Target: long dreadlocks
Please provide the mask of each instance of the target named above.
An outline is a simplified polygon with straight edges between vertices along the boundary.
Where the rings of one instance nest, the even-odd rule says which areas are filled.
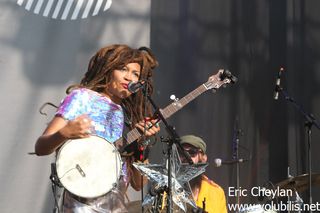
[[[126,45],[117,44],[102,48],[92,57],[89,63],[87,71],[79,84],[70,86],[67,90],[67,94],[74,88],[84,87],[99,92],[104,92],[111,77],[112,72],[117,69],[121,69],[129,63],[138,63],[141,67],[140,79],[146,80],[148,95],[152,95],[153,91],[152,72],[154,68],[158,66],[158,63],[156,59],[149,48],[145,47],[141,47],[138,49],[134,49]],[[144,115],[152,116],[151,107],[148,102],[146,107],[143,98],[143,93],[139,91],[122,100],[122,104],[126,111],[132,122],[132,126],[143,119]]]

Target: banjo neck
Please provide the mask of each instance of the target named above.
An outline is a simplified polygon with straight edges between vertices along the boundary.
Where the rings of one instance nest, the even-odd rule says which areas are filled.
[[[193,100],[203,93],[208,90],[216,90],[220,88],[222,86],[226,84],[229,84],[231,81],[229,77],[222,77],[223,73],[225,72],[224,70],[220,70],[215,74],[209,77],[207,82],[206,82],[199,86],[195,89],[179,100],[177,100],[170,104],[166,107],[164,109],[160,109],[160,111],[165,119],[167,119],[168,118],[181,109]],[[127,146],[138,139],[142,136],[142,133],[136,128],[135,128],[130,131],[127,134],[125,139],[127,143]]]
[[[177,101],[175,101],[163,109],[160,109],[160,111],[165,119],[169,118],[171,116],[182,108],[207,90],[204,84],[202,84],[197,88],[195,89],[179,100]],[[136,128],[133,129],[127,133],[127,137],[125,139],[128,145],[140,138],[142,135],[140,131]],[[160,122],[159,120],[158,124]]]

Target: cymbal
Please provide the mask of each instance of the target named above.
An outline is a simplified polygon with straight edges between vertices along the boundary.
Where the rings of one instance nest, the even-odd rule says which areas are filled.
[[[305,174],[294,177],[291,177],[276,184],[275,185],[280,188],[287,189],[294,189],[298,191],[298,192],[302,192],[309,188],[309,174]],[[320,185],[320,174],[312,174],[312,182],[311,180],[312,185],[317,186],[315,185]]]

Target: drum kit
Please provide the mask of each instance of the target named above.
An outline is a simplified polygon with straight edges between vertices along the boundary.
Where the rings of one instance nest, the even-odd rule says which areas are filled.
[[[289,190],[293,192],[291,196],[287,196],[286,198],[287,202],[291,203],[293,205],[301,207],[302,206],[304,202],[301,198],[299,194],[305,192],[309,187],[309,174],[304,174],[294,177],[290,177],[280,182],[273,185],[273,188],[277,188],[287,190]],[[254,204],[240,210],[239,213],[272,213],[281,212],[278,210],[268,209],[264,208],[265,204]],[[311,175],[312,183],[313,186],[319,186],[320,184],[320,173],[316,173],[318,174],[313,174]],[[302,212],[299,210],[295,211],[291,210],[286,211],[289,212]],[[277,197],[273,199],[277,200],[279,198]],[[272,203],[276,203],[278,201],[276,201]],[[271,201],[269,198],[268,202]]]
[[[290,189],[294,190],[298,192],[303,192],[308,189],[309,179],[309,174],[305,174],[294,177],[290,177],[276,184],[279,188],[286,189]],[[320,174],[312,174],[311,176],[312,182],[310,183],[315,186],[320,185]]]

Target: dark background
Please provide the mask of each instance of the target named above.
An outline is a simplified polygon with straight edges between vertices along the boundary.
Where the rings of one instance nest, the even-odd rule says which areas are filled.
[[[286,179],[290,167],[290,175],[295,176],[307,173],[307,139],[304,126],[305,121],[301,113],[280,94],[278,102],[273,99],[276,78],[281,67],[285,69],[282,75],[281,85],[308,113],[312,113],[319,119],[319,83],[320,79],[319,62],[319,22],[320,18],[318,10],[320,1],[293,1],[271,0],[267,1],[241,0],[214,1],[210,0],[195,1],[189,0],[172,1],[168,0],[153,0],[151,12],[151,46],[159,60],[160,65],[156,73],[156,82],[158,90],[156,98],[160,106],[164,107],[171,102],[169,96],[174,93],[179,99],[203,83],[220,68],[229,69],[239,80],[236,84],[221,88],[215,93],[208,92],[199,97],[169,119],[169,123],[175,126],[179,135],[192,134],[200,136],[207,142],[209,161],[207,175],[223,187],[227,195],[229,186],[236,186],[236,173],[235,166],[229,165],[214,169],[213,162],[214,158],[232,159],[233,152],[234,130],[236,125],[244,131],[239,143],[249,151],[239,147],[240,158],[248,159],[252,155],[251,161],[240,164],[240,187],[250,189],[254,186],[264,186],[277,183]],[[318,174],[320,169],[318,151],[320,144],[320,130],[312,127],[312,171]],[[318,186],[313,189],[314,202],[319,201],[320,197]],[[256,202],[256,197],[243,197],[241,202]],[[303,193],[305,202],[307,203],[306,193]],[[159,154],[159,149],[155,148],[154,152]],[[231,197],[228,202],[234,202]]]

